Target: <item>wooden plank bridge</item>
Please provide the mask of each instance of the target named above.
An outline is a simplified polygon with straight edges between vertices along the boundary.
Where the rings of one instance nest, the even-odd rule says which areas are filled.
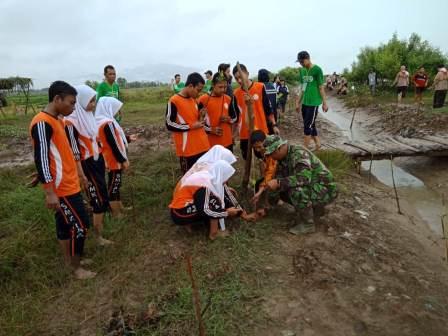
[[[400,136],[384,135],[378,135],[376,138],[367,140],[356,140],[348,141],[338,144],[326,145],[333,149],[341,150],[354,159],[359,161],[389,159],[392,157],[423,156],[448,156],[448,136],[436,136],[426,135],[418,137],[413,137],[409,138]]]

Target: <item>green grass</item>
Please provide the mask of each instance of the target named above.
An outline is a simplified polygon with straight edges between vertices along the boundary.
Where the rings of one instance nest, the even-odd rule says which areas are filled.
[[[0,197],[0,295],[0,330],[7,335],[54,335],[103,334],[111,313],[121,307],[125,313],[135,316],[137,335],[196,335],[197,330],[192,299],[191,284],[186,271],[185,255],[192,255],[194,274],[199,288],[203,308],[210,303],[204,317],[208,335],[247,335],[263,322],[264,316],[259,301],[274,285],[264,270],[271,261],[269,255],[280,247],[273,237],[284,231],[284,225],[290,218],[276,210],[266,219],[255,224],[248,224],[236,220],[227,224],[234,231],[228,239],[208,242],[206,229],[202,228],[189,235],[175,227],[169,218],[167,206],[171,199],[173,189],[180,175],[178,160],[170,151],[155,152],[149,145],[131,157],[131,169],[124,177],[122,195],[125,205],[133,205],[134,209],[122,221],[106,217],[105,236],[117,242],[114,246],[99,249],[90,238],[86,246],[86,257],[93,259],[92,269],[99,273],[96,279],[85,282],[74,281],[63,266],[56,239],[53,214],[44,207],[44,195],[40,188],[25,188],[26,176],[35,170],[31,166],[0,171],[3,188]],[[154,123],[159,125],[164,117],[166,101],[158,101],[161,90],[130,90],[124,106],[123,126],[142,126]],[[0,138],[15,135],[26,136],[28,125],[32,116],[10,115],[0,120]],[[333,151],[321,151],[318,156],[338,177],[344,175],[351,163],[341,153]],[[156,321],[145,321],[139,317],[152,302],[162,314]],[[231,182],[237,186],[240,177],[234,177]]]
[[[126,312],[138,316],[150,302],[155,303],[163,315],[157,323],[139,322],[137,328],[139,335],[188,335],[196,333],[196,325],[191,297],[191,286],[186,270],[184,254],[192,254],[194,271],[204,307],[210,299],[210,306],[204,316],[208,335],[246,335],[262,317],[260,306],[252,304],[266,289],[265,277],[260,270],[266,261],[265,253],[277,247],[272,240],[274,220],[268,220],[252,225],[234,222],[233,227],[237,229],[229,239],[210,243],[207,238],[205,229],[197,231],[191,237],[175,229],[168,215],[167,205],[179,174],[177,159],[169,152],[156,153],[148,149],[131,159],[132,170],[125,178],[122,192],[125,204],[135,206],[135,218],[132,211],[125,220],[107,219],[105,235],[118,243],[112,247],[100,249],[89,239],[86,249],[87,256],[94,260],[93,269],[100,273],[93,281],[79,282],[72,280],[62,266],[54,231],[54,220],[52,214],[44,208],[43,192],[38,188],[28,189],[24,185],[27,176],[33,167],[2,171],[0,177],[4,181],[2,194],[0,198],[0,289],[3,293],[0,297],[0,330],[10,335],[77,334],[84,328],[100,334],[110,315],[108,310],[98,312],[98,306],[103,300],[110,309],[122,306]],[[90,316],[95,317],[80,327],[80,322]],[[179,255],[172,257],[173,250],[180,250]]]
[[[321,150],[315,153],[319,158],[332,173],[336,180],[342,179],[354,166],[354,161],[343,152],[338,150]]]

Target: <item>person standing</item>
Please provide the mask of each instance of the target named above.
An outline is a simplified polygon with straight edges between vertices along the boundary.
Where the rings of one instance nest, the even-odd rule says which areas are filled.
[[[448,89],[448,72],[444,65],[439,65],[438,69],[438,73],[436,74],[432,88],[434,88],[433,107],[434,108],[440,108],[444,106],[445,101]]]
[[[376,72],[372,69],[371,69],[368,75],[368,84],[372,95],[375,95],[376,92],[377,78]]]
[[[241,112],[240,125],[240,148],[243,159],[246,160],[248,152],[250,132],[249,129],[248,105],[252,103],[253,109],[254,130],[260,130],[267,134],[269,133],[269,129],[273,130],[276,134],[279,134],[279,130],[275,120],[271,104],[267,95],[265,87],[263,83],[255,82],[249,79],[249,72],[244,64],[240,64],[241,71],[243,76],[248,79],[248,93],[243,88],[243,83],[244,79],[240,76],[236,65],[233,69],[233,74],[240,87],[235,90],[234,95]]]
[[[179,93],[172,96],[168,102],[166,112],[165,123],[168,130],[171,131],[176,151],[176,155],[179,159],[182,173],[185,174],[203,154],[210,149],[208,137],[206,131],[210,130],[209,126],[205,123],[205,113],[199,111],[196,99],[197,99],[204,86],[205,82],[203,78],[200,74],[195,72],[188,75],[186,85]]]
[[[104,78],[103,82],[98,85],[97,90],[97,95],[96,99],[97,101],[102,97],[113,97],[120,100],[120,92],[118,84],[116,82],[116,73],[115,68],[111,65],[106,65],[104,69]]]
[[[406,69],[406,66],[402,65],[400,68],[400,70],[397,74],[393,83],[392,82],[392,86],[396,85],[397,91],[397,101],[399,105],[401,103],[403,98],[405,98],[409,84],[409,73]]]
[[[284,79],[282,79],[281,78],[280,83],[277,87],[277,101],[278,105],[281,109],[281,113],[284,114],[286,109],[286,105],[288,98],[289,93],[289,89],[287,85],[286,84]]]
[[[277,123],[278,118],[277,117],[277,90],[275,82],[270,82],[269,77],[269,71],[265,69],[260,69],[258,73],[258,82],[264,83],[263,84],[265,88],[266,92],[266,93],[271,105],[275,120]],[[269,128],[269,134],[274,134],[274,132],[271,126]]]
[[[226,94],[231,97],[233,97],[232,78],[230,64],[226,63],[221,63],[218,67],[218,73],[223,72],[227,80],[227,89]]]
[[[413,76],[413,81],[415,88],[415,101],[418,105],[423,103],[422,99],[422,95],[428,84],[428,77],[423,66],[418,69],[417,73]]]
[[[185,86],[185,83],[181,81],[181,77],[180,74],[175,74],[174,79],[172,79],[171,83],[171,87],[175,94],[179,93]]]
[[[308,150],[312,139],[315,144],[315,150],[319,150],[321,146],[320,140],[315,123],[319,106],[322,105],[322,110],[325,112],[329,111],[325,92],[323,71],[319,66],[312,63],[310,59],[310,54],[306,51],[298,52],[297,61],[302,66],[299,71],[299,82],[302,87],[296,100],[296,110],[298,113],[302,112],[304,132],[304,146]]]
[[[31,122],[29,129],[34,151],[34,162],[36,167],[38,179],[45,192],[45,204],[47,208],[55,211],[56,235],[63,254],[64,260],[67,266],[71,268],[76,279],[87,279],[95,277],[96,273],[87,270],[81,267],[81,259],[83,255],[85,241],[89,224],[89,217],[85,208],[81,193],[80,182],[77,172],[77,166],[65,132],[62,118],[70,115],[74,110],[76,102],[77,90],[64,81],[54,81],[48,91],[49,103],[45,109],[34,116]]]
[[[211,93],[210,92],[212,88],[212,78],[213,74],[211,70],[208,70],[204,73],[206,77],[205,86],[204,84],[203,92],[207,93]]]
[[[227,85],[227,80],[222,71],[213,75],[212,82],[211,92],[203,95],[198,100],[198,106],[199,110],[205,112],[205,117],[206,123],[210,126],[207,132],[210,146],[221,145],[233,152],[233,146],[232,125],[238,122],[240,112],[238,106],[234,97],[232,98],[225,94]]]

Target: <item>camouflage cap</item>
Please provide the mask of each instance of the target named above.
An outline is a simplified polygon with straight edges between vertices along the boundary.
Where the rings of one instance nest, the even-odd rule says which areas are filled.
[[[283,140],[277,135],[271,135],[267,136],[263,144],[263,145],[265,148],[265,155],[269,155],[271,154],[281,146],[285,144],[287,144],[287,140]]]

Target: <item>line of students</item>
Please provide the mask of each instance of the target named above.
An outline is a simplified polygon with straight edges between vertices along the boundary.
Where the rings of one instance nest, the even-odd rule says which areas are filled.
[[[38,180],[42,184],[45,191],[47,208],[56,210],[55,214],[57,238],[61,247],[65,262],[73,268],[75,276],[80,279],[92,278],[97,274],[81,267],[81,259],[84,249],[84,244],[89,226],[89,217],[83,201],[81,190],[85,190],[93,211],[94,232],[99,245],[107,245],[113,242],[103,238],[104,213],[111,208],[113,215],[119,215],[123,207],[120,198],[122,172],[129,167],[126,151],[127,143],[123,130],[114,118],[120,111],[123,103],[112,97],[103,97],[99,99],[95,110],[97,93],[85,84],[74,88],[64,81],[56,81],[49,87],[49,105],[33,118],[30,125],[30,130],[34,151],[34,159],[37,170]],[[105,179],[106,168],[109,172],[109,180],[107,186]]]
[[[202,155],[214,145],[221,145],[233,151],[234,139],[232,128],[237,124],[239,130],[240,146],[243,158],[246,159],[247,153],[249,134],[247,111],[248,104],[253,105],[254,121],[254,129],[261,130],[266,134],[278,134],[279,130],[276,123],[275,110],[270,101],[265,86],[262,82],[254,82],[248,79],[248,93],[242,89],[243,79],[238,72],[237,66],[233,68],[233,74],[240,87],[233,92],[233,97],[227,95],[229,83],[229,71],[230,67],[225,64],[218,67],[222,70],[212,75],[211,92],[200,97],[199,96],[205,84],[203,77],[198,73],[192,73],[188,77],[184,88],[169,99],[166,111],[166,128],[171,131],[176,150],[176,155],[179,157],[182,173],[186,173]],[[249,78],[249,73],[242,63],[240,66],[243,76]]]

